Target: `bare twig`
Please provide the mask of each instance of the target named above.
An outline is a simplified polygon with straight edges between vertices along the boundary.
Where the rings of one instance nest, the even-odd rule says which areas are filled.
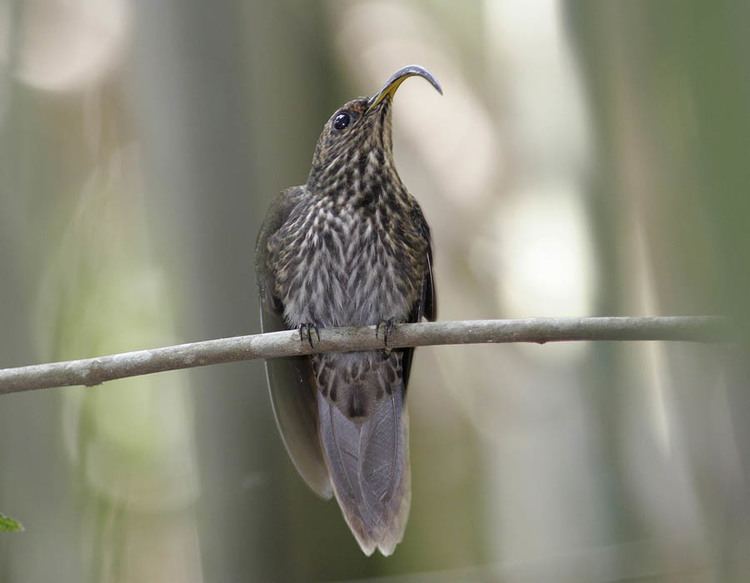
[[[383,347],[382,340],[376,337],[375,328],[371,327],[326,329],[320,331],[320,341],[312,349],[307,342],[301,342],[298,331],[288,331],[212,340],[70,361],[0,369],[0,394],[63,386],[100,384],[105,381],[166,371],[237,361],[300,355],[322,352],[340,352],[378,349]],[[727,322],[720,317],[697,316],[693,317],[609,317],[564,319],[544,318],[517,320],[446,321],[433,323],[405,324],[397,326],[389,337],[389,346],[394,347],[483,343],[504,343],[521,342],[540,343],[566,341],[650,341],[728,342],[732,340]]]

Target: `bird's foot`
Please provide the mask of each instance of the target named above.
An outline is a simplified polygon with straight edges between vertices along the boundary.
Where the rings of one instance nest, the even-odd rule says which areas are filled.
[[[376,326],[376,338],[380,337],[381,330],[382,328],[382,336],[384,344],[384,351],[386,356],[389,356],[391,352],[391,348],[389,345],[389,339],[395,328],[398,320],[390,318],[385,320],[381,320]]]
[[[308,342],[311,348],[315,348],[315,342],[320,343],[320,338],[319,329],[317,325],[313,323],[304,323],[300,324],[298,328],[300,337],[300,342]],[[314,340],[314,335],[318,339]]]

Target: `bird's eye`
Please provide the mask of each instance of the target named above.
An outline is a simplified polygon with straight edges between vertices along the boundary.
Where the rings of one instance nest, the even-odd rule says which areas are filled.
[[[350,124],[351,118],[348,112],[339,112],[335,117],[333,123],[333,127],[337,130],[342,130],[346,128]]]

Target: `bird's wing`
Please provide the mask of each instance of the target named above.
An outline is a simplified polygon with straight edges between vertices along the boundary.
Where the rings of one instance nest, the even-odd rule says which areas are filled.
[[[424,263],[424,274],[421,291],[416,302],[412,307],[408,322],[419,322],[424,318],[433,322],[437,317],[437,300],[435,283],[433,277],[433,258],[430,228],[419,207],[415,206],[412,215],[414,221],[421,235],[427,242],[426,252],[423,259]],[[410,348],[401,349],[403,353],[403,368],[404,388],[408,385],[414,349]]]
[[[333,492],[321,449],[318,431],[318,409],[309,357],[288,357],[265,360],[265,366],[272,405],[278,428],[288,453],[296,469],[313,491],[325,499],[331,498]],[[263,332],[280,331],[289,329],[283,318],[283,304],[274,294],[273,274],[268,265],[268,240],[284,223],[302,195],[302,187],[295,187],[282,192],[271,205],[259,233],[256,245],[256,274],[259,288],[261,327]]]

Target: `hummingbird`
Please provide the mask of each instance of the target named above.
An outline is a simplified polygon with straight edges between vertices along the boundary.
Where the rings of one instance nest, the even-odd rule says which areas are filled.
[[[321,328],[345,326],[375,326],[375,335],[383,335],[383,350],[290,357],[266,361],[267,380],[278,428],[294,466],[313,491],[327,500],[335,496],[346,521],[363,552],[369,557],[376,549],[388,557],[403,538],[411,501],[406,395],[414,348],[389,349],[388,337],[399,323],[436,319],[436,302],[430,229],[419,205],[403,184],[394,164],[392,140],[392,109],[395,92],[409,76],[423,77],[442,95],[442,89],[434,76],[421,66],[412,65],[397,70],[376,94],[351,100],[336,110],[325,124],[316,145],[306,184],[286,189],[271,203],[255,244],[262,331],[299,330],[300,341],[315,345]]]

